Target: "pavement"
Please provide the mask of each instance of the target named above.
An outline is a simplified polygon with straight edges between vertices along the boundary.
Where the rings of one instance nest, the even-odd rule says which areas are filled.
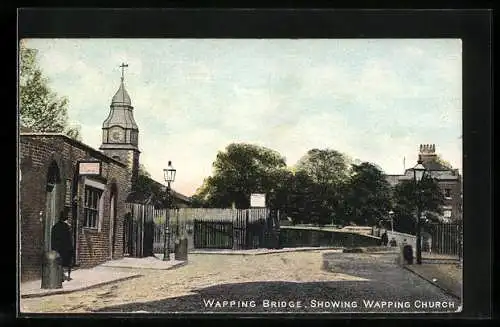
[[[182,261],[176,260],[171,254],[170,261],[163,261],[163,254],[155,254],[157,255],[144,258],[136,258],[126,257],[121,259],[109,261],[100,266],[107,267],[120,268],[143,269],[151,269],[166,270],[175,268],[183,265],[187,263],[186,261]]]
[[[109,261],[95,267],[86,269],[78,269],[71,272],[71,280],[62,282],[62,288],[54,289],[41,289],[41,280],[37,280],[21,283],[20,288],[20,292],[21,298],[40,297],[58,294],[68,293],[85,290],[142,276],[139,269],[149,269],[166,270],[175,268],[186,264],[186,262],[175,260],[172,254],[170,261],[162,261],[162,255],[158,257],[134,258],[126,258]],[[130,268],[132,271],[126,271],[117,268]]]
[[[458,299],[462,299],[463,281],[463,273],[462,266],[457,257],[442,255],[423,254],[422,259],[422,264],[402,265],[406,270],[410,271],[423,279],[439,288],[448,294]]]
[[[341,252],[343,248],[335,247],[297,247],[293,248],[269,249],[262,248],[256,249],[243,250],[221,249],[194,249],[188,252],[191,254],[203,254],[226,255],[260,255],[282,253],[291,252],[308,251],[312,251],[329,250]]]

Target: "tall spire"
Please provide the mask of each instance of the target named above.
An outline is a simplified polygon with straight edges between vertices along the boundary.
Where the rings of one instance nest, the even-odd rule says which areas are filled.
[[[127,92],[124,85],[124,71],[125,67],[128,67],[128,64],[123,63],[118,67],[121,67],[122,72],[121,73],[121,81],[120,86],[118,90],[112,99],[112,105],[114,104],[131,106],[131,102],[130,97]]]

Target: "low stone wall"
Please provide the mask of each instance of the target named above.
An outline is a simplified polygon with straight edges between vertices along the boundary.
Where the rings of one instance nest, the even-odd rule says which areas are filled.
[[[321,228],[303,227],[305,228],[286,226],[282,226],[280,230],[280,246],[283,247],[319,246],[340,247],[362,247],[375,246],[379,245],[380,238],[368,235],[364,235],[356,233],[338,230],[326,230]]]
[[[396,240],[396,244],[398,247],[404,243],[409,244],[414,248],[416,247],[416,239],[415,235],[414,235],[392,231],[386,230],[389,242],[394,238]]]

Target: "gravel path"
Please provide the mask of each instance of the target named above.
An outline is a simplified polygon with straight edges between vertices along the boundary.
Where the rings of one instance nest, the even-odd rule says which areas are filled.
[[[335,254],[328,259],[334,270],[326,271],[321,269],[323,260],[321,251],[310,252],[283,253],[258,256],[190,255],[188,265],[174,270],[160,271],[142,270],[142,277],[90,290],[62,295],[55,295],[42,298],[21,299],[21,311],[26,312],[133,312],[137,311],[158,312],[261,312],[272,311],[295,312],[299,311],[344,312],[457,311],[458,304],[436,287],[396,265],[392,255],[357,254]],[[453,309],[419,308],[420,301],[430,305],[453,303]]]

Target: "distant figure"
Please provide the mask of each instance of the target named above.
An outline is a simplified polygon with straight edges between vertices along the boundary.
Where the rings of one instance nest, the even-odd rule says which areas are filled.
[[[388,236],[386,232],[384,232],[381,237],[381,242],[383,246],[387,246],[388,242]]]
[[[397,246],[397,243],[395,238],[393,237],[390,242],[391,243],[389,243],[391,247],[393,247]]]
[[[51,242],[52,250],[58,252],[61,258],[63,268],[67,268],[67,276],[65,277],[63,272],[62,280],[71,280],[70,274],[71,274],[72,261],[73,257],[73,246],[71,228],[67,222],[68,218],[64,211],[61,211],[60,215],[59,220],[52,228],[51,235]]]

